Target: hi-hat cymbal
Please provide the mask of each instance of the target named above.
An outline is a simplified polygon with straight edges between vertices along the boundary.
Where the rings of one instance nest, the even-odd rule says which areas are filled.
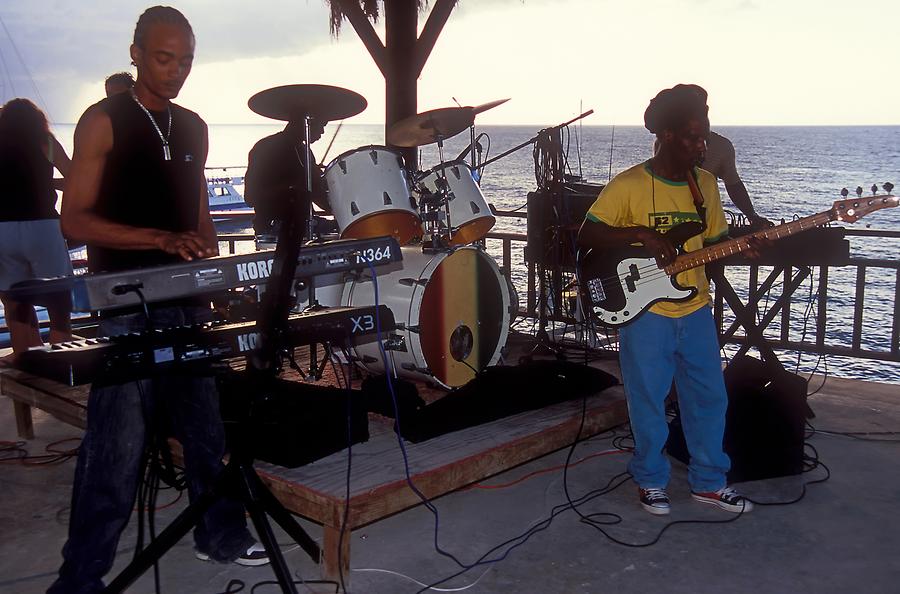
[[[441,140],[445,140],[461,132],[473,124],[475,113],[473,107],[452,107],[431,110],[411,116],[393,124],[387,133],[386,139],[389,144],[401,147],[409,147],[426,145]]]
[[[474,113],[478,114],[498,106],[510,100],[510,98],[505,98],[484,103],[473,107]]]
[[[257,93],[249,99],[248,104],[251,110],[260,115],[274,119],[286,121],[303,118],[307,115],[321,121],[332,121],[345,119],[361,112],[368,106],[364,97],[353,91],[343,88],[325,85],[309,84],[296,84],[274,87]]]

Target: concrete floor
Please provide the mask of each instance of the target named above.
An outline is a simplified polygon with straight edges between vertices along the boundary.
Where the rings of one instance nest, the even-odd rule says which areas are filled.
[[[670,517],[653,517],[639,508],[632,482],[580,505],[579,512],[609,523],[600,530],[581,522],[571,509],[556,516],[551,525],[511,552],[502,561],[478,567],[437,587],[443,590],[479,593],[758,593],[900,593],[900,435],[870,436],[879,442],[819,432],[809,439],[832,474],[826,483],[810,485],[803,500],[788,506],[759,506],[753,513],[739,518],[690,500],[684,466],[675,463],[670,492],[674,509]],[[0,535],[0,592],[11,594],[42,593],[54,578],[65,536],[74,459],[58,465],[28,466],[10,462],[0,464]],[[568,453],[562,450],[485,481],[482,486],[507,484],[537,471],[547,471],[500,489],[471,488],[435,500],[439,515],[438,545],[467,565],[549,516],[554,507],[566,502],[562,466]],[[435,518],[423,505],[352,532],[349,590],[355,594],[412,593],[421,590],[414,580],[431,584],[460,571],[453,559],[435,551]],[[812,424],[822,432],[900,432],[900,391],[899,387],[831,379],[809,402],[817,415]],[[232,578],[245,581],[247,593],[255,582],[273,579],[270,569],[204,563],[194,558],[187,538],[165,556],[161,565],[162,592],[223,594]],[[627,454],[593,456],[569,468],[567,486],[573,500],[601,487],[625,470]],[[741,490],[759,502],[791,501],[801,494],[804,483],[825,476],[821,468],[803,475],[743,484]],[[79,435],[78,431],[36,410],[35,439],[23,445],[31,455],[41,454],[49,442]],[[320,571],[300,550],[287,551],[286,561],[298,577],[316,580]],[[613,449],[611,436],[604,434],[577,446],[572,461]],[[16,440],[11,402],[0,398],[0,440]],[[134,521],[122,539],[116,571],[127,562],[135,533]],[[153,593],[153,581],[147,573],[128,592]],[[163,525],[183,507],[183,502],[158,513],[158,525]],[[335,585],[298,585],[299,592],[335,592]],[[304,523],[313,538],[321,540],[321,528]],[[257,587],[259,594],[280,591],[275,584]],[[616,544],[613,539],[635,544],[657,543],[639,548]],[[500,547],[494,559],[509,549]],[[166,491],[160,501],[171,500]]]

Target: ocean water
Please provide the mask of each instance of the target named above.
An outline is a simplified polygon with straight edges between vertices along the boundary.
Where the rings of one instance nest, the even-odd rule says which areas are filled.
[[[758,212],[773,220],[788,220],[828,210],[840,196],[841,189],[862,186],[868,195],[871,184],[900,183],[900,126],[872,127],[753,127],[714,127],[716,131],[731,139],[736,149],[738,168]],[[649,157],[653,138],[643,127],[577,126],[569,127],[563,137],[570,172],[594,183],[604,183],[613,175]],[[499,210],[525,209],[527,193],[536,187],[531,144],[487,166],[480,186],[485,198]],[[896,276],[892,270],[869,269],[863,346],[886,349],[889,343]],[[210,125],[209,167],[245,166],[248,151],[257,140],[282,128],[278,125]],[[823,360],[807,355],[798,363],[794,354],[781,357],[786,366],[796,365],[798,371],[826,370],[834,375],[900,383],[900,365],[833,357]],[[855,282],[854,269],[832,269],[829,281],[829,321],[830,331],[828,343],[849,345]],[[329,124],[322,139],[313,145],[318,163],[327,164],[339,154],[365,146],[383,144],[384,127],[375,125]],[[535,126],[483,126],[476,131],[489,137],[481,140],[485,160],[533,139],[540,130]],[[851,256],[897,260],[900,249],[900,239],[877,240],[851,237]],[[887,209],[870,214],[850,227],[900,231],[900,209]],[[513,250],[513,277],[524,302],[525,273],[521,250]],[[468,145],[469,137],[465,132],[445,142],[444,159],[452,159]],[[437,145],[428,145],[420,151],[419,167],[423,172],[440,163]],[[500,219],[493,230],[526,233],[525,219]],[[71,155],[73,125],[56,125],[54,131]],[[794,296],[802,302],[793,311],[803,311],[802,295],[816,292],[817,280],[814,275]],[[743,268],[729,269],[734,286],[739,287]],[[492,241],[487,250],[499,259],[500,244]],[[737,212],[725,194],[722,187],[724,208]],[[792,333],[792,338],[801,339],[802,323]],[[814,316],[808,327],[814,328]]]

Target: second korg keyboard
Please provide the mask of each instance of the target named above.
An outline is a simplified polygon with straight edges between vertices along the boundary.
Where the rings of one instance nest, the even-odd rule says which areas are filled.
[[[259,336],[255,322],[169,328],[111,337],[78,340],[32,348],[18,355],[15,366],[25,371],[70,385],[77,385],[91,382],[102,373],[106,379],[134,379],[172,366],[242,357],[258,348]],[[394,316],[386,305],[353,307],[333,307],[291,315],[282,339],[294,346],[310,342],[340,342],[346,339],[374,335],[379,328],[383,334],[396,328]]]

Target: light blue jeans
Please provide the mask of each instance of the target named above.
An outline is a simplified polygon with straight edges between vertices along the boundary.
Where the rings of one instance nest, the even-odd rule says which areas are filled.
[[[634,453],[628,468],[636,483],[643,488],[666,488],[670,478],[670,463],[663,451],[668,435],[665,411],[665,401],[673,381],[677,391],[681,420],[690,457],[688,480],[693,492],[715,491],[725,486],[730,460],[723,450],[725,418],[728,403],[714,322],[709,308],[703,308],[680,318],[669,318],[648,311],[619,331],[620,362],[635,445]]]

